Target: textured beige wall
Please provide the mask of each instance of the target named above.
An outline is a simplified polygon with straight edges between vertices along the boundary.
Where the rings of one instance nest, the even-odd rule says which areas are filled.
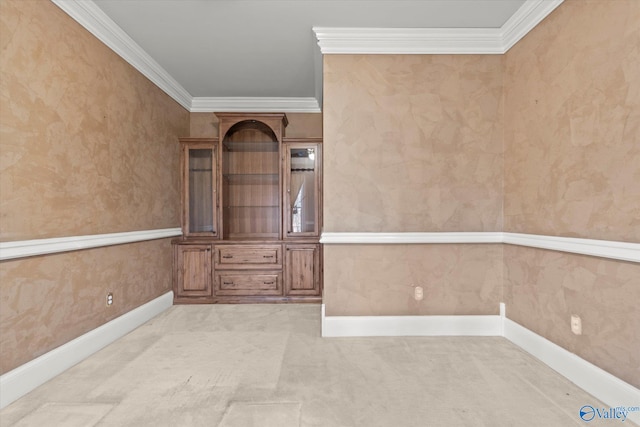
[[[502,69],[500,56],[449,55],[324,55],[324,231],[496,231],[502,228],[503,149],[502,144]]]
[[[640,238],[640,2],[636,0],[567,0],[505,55],[505,231],[639,242]]]
[[[9,241],[175,227],[179,227],[179,169],[177,137],[189,132],[189,113],[49,1],[1,0],[0,5],[0,97],[1,102],[0,167],[0,240]],[[2,373],[168,291],[171,279],[171,254],[169,242],[165,240],[6,262],[0,263],[0,325]],[[104,307],[107,290],[115,292],[116,305],[107,311]]]
[[[286,113],[289,123],[285,130],[286,137],[322,137],[322,113]],[[218,120],[214,113],[190,113],[190,137],[218,137]]]
[[[498,314],[499,303],[502,299],[502,245],[445,244],[439,245],[326,245],[324,253],[325,290],[323,298],[327,316],[354,315],[479,315]],[[422,302],[414,299],[414,286],[422,286],[424,295]]]
[[[6,241],[172,227],[179,226],[178,151],[176,136],[188,132],[188,112],[53,4],[45,1],[3,1],[1,15],[1,67],[0,92],[3,105],[0,163],[2,202],[0,206],[0,238]]]
[[[640,2],[633,0],[567,0],[503,57],[449,56],[325,56],[324,117],[325,231],[504,231],[640,242]],[[327,315],[438,314],[495,314],[499,300],[506,302],[508,317],[632,384],[640,386],[640,314],[636,301],[640,300],[640,268],[637,264],[523,247],[484,245],[409,245],[393,246],[325,245],[325,299]],[[570,332],[569,321],[572,313],[582,316],[584,333],[577,337]],[[411,298],[411,284],[426,283],[425,301],[418,303]]]
[[[507,317],[590,362],[635,386],[640,388],[640,310],[638,306],[640,299],[640,264],[545,250],[504,245],[505,265],[505,281],[504,294]],[[573,334],[570,329],[570,317],[574,313],[582,318],[583,334],[579,336]]]
[[[30,258],[0,263],[0,373],[4,373],[109,321],[171,290],[171,249],[169,239],[159,240]],[[105,305],[107,292],[114,292],[114,303],[110,308]]]
[[[505,55],[505,231],[639,242],[640,238],[640,3],[636,0],[567,0]],[[635,386],[640,386],[640,265],[564,253],[506,246],[504,291],[508,317]],[[582,317],[584,334],[577,337],[570,332],[570,317],[573,313]]]
[[[402,232],[415,231],[496,231],[502,229],[502,64],[499,56],[351,55],[329,55],[324,57],[324,231]],[[437,314],[496,314],[501,299],[502,261],[501,248],[469,245],[402,245],[348,246],[324,245],[324,299],[328,315]],[[425,287],[425,299],[419,303],[413,299],[412,283]]]

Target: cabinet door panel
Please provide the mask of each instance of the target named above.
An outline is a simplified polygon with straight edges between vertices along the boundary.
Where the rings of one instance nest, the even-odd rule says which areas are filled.
[[[213,142],[203,140],[198,142],[194,139],[181,139],[182,145],[182,171],[183,177],[182,181],[183,187],[182,195],[183,217],[183,231],[186,236],[193,236],[214,237],[218,235],[217,228],[217,211],[216,148]]]
[[[287,295],[295,296],[300,295],[319,295],[320,289],[320,266],[319,245],[315,244],[307,244],[303,245],[287,245],[286,250],[286,291]]]
[[[212,296],[212,276],[211,247],[208,245],[177,245],[178,257],[178,271],[177,296]]]
[[[319,232],[320,188],[321,147],[319,144],[297,143],[286,143],[285,148],[284,177],[285,181],[284,190],[284,224],[287,238],[298,237],[317,237]]]

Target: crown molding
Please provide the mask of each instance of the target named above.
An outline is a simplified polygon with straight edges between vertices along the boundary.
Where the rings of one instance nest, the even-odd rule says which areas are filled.
[[[527,0],[505,24],[501,28],[503,48],[505,53],[527,34],[563,2],[565,0]]]
[[[121,57],[187,110],[191,109],[192,96],[165,70],[91,0],[50,0],[86,29]]]
[[[503,50],[501,33],[499,29],[476,28],[344,28],[312,27],[319,44],[322,54],[502,54]]]
[[[210,97],[194,97],[192,103],[190,112],[217,112],[221,111],[230,112],[274,112],[297,113],[317,113],[321,112],[317,99],[312,97]]]
[[[313,27],[322,54],[504,54],[565,0],[527,0],[501,28],[358,28],[345,28]]]
[[[313,27],[322,54],[504,54],[550,13],[565,0],[527,0],[501,28],[339,28]],[[190,112],[212,112],[219,111],[242,112],[271,112],[276,111],[314,113],[321,112],[318,99],[311,97],[307,98],[263,97],[252,98],[236,97],[193,97],[163,68],[132,39],[91,0],[50,0],[66,13],[155,84],[168,95]]]

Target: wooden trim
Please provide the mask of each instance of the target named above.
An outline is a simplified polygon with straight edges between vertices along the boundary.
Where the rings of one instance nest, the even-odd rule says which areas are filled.
[[[282,142],[285,143],[299,143],[318,144],[322,144],[324,138],[320,137],[284,137]]]

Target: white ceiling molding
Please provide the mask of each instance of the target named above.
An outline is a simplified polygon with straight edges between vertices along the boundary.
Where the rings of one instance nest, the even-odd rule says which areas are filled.
[[[318,44],[323,54],[499,54],[504,53],[500,29],[468,28],[342,28],[314,27],[313,30],[318,40]]]
[[[194,97],[192,103],[190,112],[277,112],[300,113],[317,113],[321,112],[317,99],[313,97],[300,98],[284,97]]]
[[[505,53],[561,4],[565,0],[527,0],[505,24],[501,27],[503,48]]]
[[[50,0],[135,68],[186,109],[190,111],[192,96],[166,71],[91,0]]]
[[[565,0],[527,0],[509,20],[500,28],[341,28],[313,27],[322,54],[503,54]],[[322,112],[317,98],[287,98],[199,97],[195,98],[185,89],[91,0],[50,0],[55,4],[190,112],[213,112],[218,111],[241,112],[300,112],[313,113]]]
[[[322,54],[504,54],[542,20],[565,0],[527,0],[509,20],[500,28],[343,28],[313,27]]]

